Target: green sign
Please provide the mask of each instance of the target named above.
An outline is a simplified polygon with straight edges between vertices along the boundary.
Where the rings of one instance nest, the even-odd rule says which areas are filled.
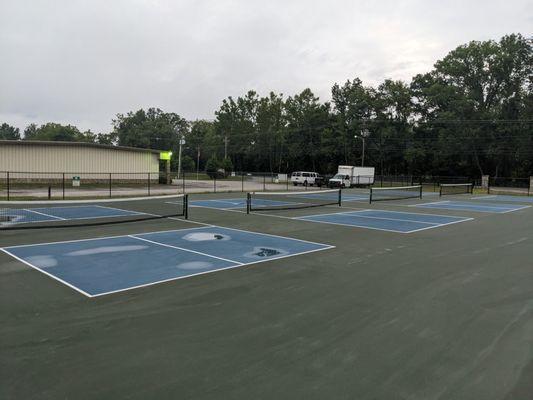
[[[172,155],[172,152],[170,151],[163,151],[165,152],[160,152],[160,160],[170,160]]]

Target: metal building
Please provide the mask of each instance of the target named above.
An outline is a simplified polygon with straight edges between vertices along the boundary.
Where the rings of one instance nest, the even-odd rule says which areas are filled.
[[[0,140],[0,171],[17,173],[38,174],[40,178],[55,177],[59,174],[81,175],[89,179],[97,179],[103,174],[113,174],[114,178],[125,179],[138,179],[137,174],[149,174],[156,180],[159,173],[159,157],[160,151],[155,150],[77,142],[27,141]]]

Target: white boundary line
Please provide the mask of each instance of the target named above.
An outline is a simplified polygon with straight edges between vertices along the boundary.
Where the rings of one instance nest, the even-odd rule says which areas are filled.
[[[157,245],[183,251],[192,253],[200,255],[211,258],[213,258],[232,263],[237,264],[243,265],[243,263],[237,261],[216,256],[210,255],[209,254],[197,251],[176,246],[170,245],[163,243],[154,241],[140,237],[132,235],[127,235],[127,237],[143,241]]]
[[[403,233],[411,233],[411,231],[403,231],[395,230],[380,228],[372,227],[365,225],[350,224],[322,221],[315,221],[311,220],[301,219],[303,217],[296,217],[293,219],[314,223],[319,223],[335,225],[342,226],[362,228],[374,230],[384,231],[388,232],[399,233],[405,234]]]
[[[105,236],[101,237],[81,239],[51,242],[46,242],[34,244],[30,244],[10,246],[4,247],[4,249],[7,249],[24,247],[60,244],[67,243],[71,243],[83,241],[92,241],[104,239],[112,239],[122,237],[126,237],[129,235],[123,234],[121,235]],[[206,225],[204,226],[191,228],[175,229],[163,230],[159,231],[147,232],[143,232],[135,234],[130,235],[137,235],[149,233],[162,233],[166,232],[192,230],[200,229],[211,226],[216,226],[214,225],[199,223],[198,224]]]
[[[512,212],[517,211],[528,208],[532,207],[530,206],[524,206],[517,208],[508,210],[506,211],[500,212],[503,214]]]
[[[388,210],[376,209],[366,208],[360,209],[362,208],[349,208],[349,209],[365,211],[367,210],[370,211],[378,211],[390,213],[396,213],[413,215],[434,216],[444,217],[451,218],[458,218],[462,219],[466,218],[470,218],[471,217],[450,216],[452,215],[436,214],[432,213],[418,212],[400,211]],[[419,210],[422,211],[424,210]]]
[[[447,200],[445,201],[431,202],[427,203],[423,203],[407,205],[407,207],[415,207],[428,205],[439,204],[444,204],[452,202],[449,200]]]
[[[449,225],[456,224],[469,221],[474,220],[474,218],[464,218],[463,220],[453,221],[450,222],[437,225],[413,230],[407,233],[412,233],[440,227]]]
[[[152,282],[146,284],[138,285],[122,289],[97,294],[88,297],[98,297],[102,296],[136,289],[156,285],[162,283],[178,280],[190,278],[201,275],[204,275],[221,271],[228,270],[271,261],[302,255],[306,254],[330,249],[335,248],[335,246],[330,246],[328,247],[320,248],[302,252],[290,254],[252,262],[239,265],[234,265],[217,269],[192,274],[158,281]]]
[[[425,230],[437,228],[448,225],[474,220],[474,218],[465,218],[461,220],[453,221],[445,223],[424,223],[431,225],[427,227],[414,229],[406,231],[397,230],[381,228],[373,227],[366,225],[355,224],[341,223],[325,221],[315,221],[311,219],[302,219],[307,217],[295,217],[294,219],[317,223],[320,223],[336,225],[369,229],[390,232],[405,234],[409,234]],[[423,223],[425,222],[407,220],[408,222],[419,223]],[[319,214],[325,216],[330,215],[334,215],[335,213],[330,214]],[[397,220],[391,219],[390,221],[399,221]],[[314,217],[311,215],[306,218]]]
[[[165,231],[140,233],[139,235],[148,234],[184,231],[196,229],[203,229],[211,227],[231,230],[260,235],[268,236],[302,242],[320,246],[320,248],[296,253],[289,254],[251,262],[249,263],[243,263],[191,250],[169,245],[130,235],[125,235],[111,236],[99,238],[84,239],[56,242],[44,243],[33,245],[23,245],[0,248],[0,250],[11,256],[21,262],[35,269],[77,291],[90,298],[121,292],[154,285],[165,282],[188,278],[200,275],[261,263],[311,253],[319,251],[332,249],[336,246],[276,235],[223,227],[205,224],[206,226]],[[28,262],[20,258],[6,249],[15,248],[28,247],[51,244],[55,244],[116,238],[118,237],[127,237],[152,243],[161,246],[168,247],[222,260],[236,264],[230,266],[178,277],[176,277],[121,289],[92,295]]]
[[[470,204],[462,202],[448,201],[441,201],[443,202],[423,203],[424,204],[409,205],[409,207],[422,207],[430,205],[439,204],[448,205],[451,207],[445,209],[463,211],[467,211],[480,212],[502,214],[508,213],[521,210],[527,208],[532,207],[527,205],[518,207],[512,204],[497,204],[475,203]],[[432,207],[425,207],[428,208],[434,208]]]
[[[49,214],[48,214],[30,209],[25,208],[21,210],[23,210],[28,212],[33,213],[47,217],[52,218],[53,218],[56,220],[67,220],[64,218],[60,217]]]
[[[38,267],[24,260],[13,254],[4,248],[0,248],[0,250],[19,261],[28,266],[34,269],[63,284],[88,297],[93,297],[93,296],[79,288],[45,271],[45,270]]]

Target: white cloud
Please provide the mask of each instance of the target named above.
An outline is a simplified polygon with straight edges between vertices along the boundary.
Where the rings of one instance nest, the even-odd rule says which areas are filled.
[[[367,84],[375,84],[387,78],[407,80],[415,74],[427,71],[435,61],[460,44],[473,40],[499,39],[503,34],[519,32],[529,36],[533,12],[531,0],[490,1],[422,0],[349,1],[213,0],[208,1],[72,0],[41,1],[3,0],[0,11],[0,119],[23,128],[27,123],[54,121],[73,124],[95,131],[108,131],[114,114],[153,106],[178,113],[188,118],[212,118],[222,99],[230,95],[237,96],[252,88],[265,95],[270,89],[290,96],[308,86],[324,100],[328,99],[332,84],[359,76]]]

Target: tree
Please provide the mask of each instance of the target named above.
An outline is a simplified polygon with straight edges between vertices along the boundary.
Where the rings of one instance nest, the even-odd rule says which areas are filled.
[[[212,178],[219,177],[219,173],[218,171],[220,168],[220,163],[216,155],[214,155],[206,161],[206,172],[208,176]]]
[[[130,112],[125,115],[119,113],[113,121],[113,134],[117,137],[119,145],[124,146],[146,148],[160,150],[170,150],[177,153],[179,145],[179,138],[188,135],[189,124],[185,119],[174,113],[166,113],[159,109],[154,108],[150,108],[146,111],[142,109],[135,112]]]
[[[5,140],[19,140],[20,138],[20,132],[19,128],[14,127],[6,123],[2,123],[2,125],[0,125],[0,139]]]
[[[39,127],[33,124],[29,125],[25,130],[24,135],[25,140],[57,141],[69,141],[90,142],[94,142],[95,138],[94,134],[90,130],[85,132],[80,132],[77,127],[70,125],[64,125],[50,122],[42,125]]]

